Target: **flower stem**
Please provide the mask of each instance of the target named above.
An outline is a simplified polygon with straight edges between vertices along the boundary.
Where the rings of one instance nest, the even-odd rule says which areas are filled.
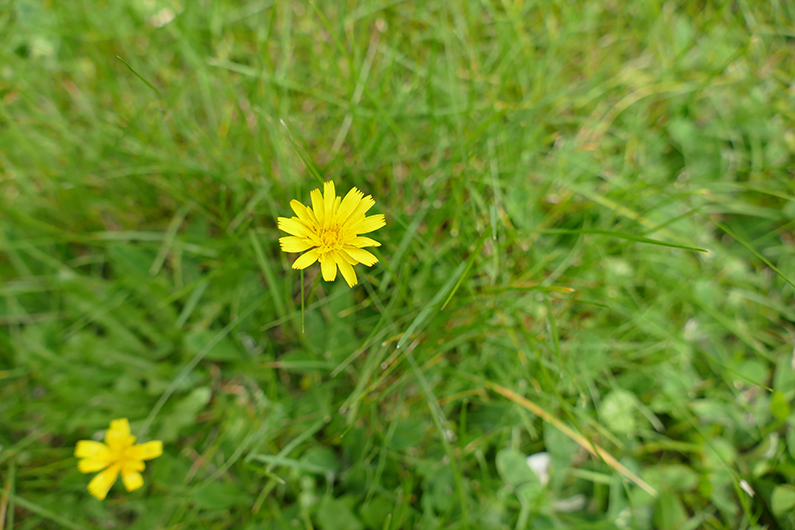
[[[303,335],[305,332],[305,306],[309,304],[310,299],[315,292],[320,282],[321,274],[316,275],[313,285],[309,293],[305,298],[304,293],[304,272],[302,269],[301,272],[301,331]]]

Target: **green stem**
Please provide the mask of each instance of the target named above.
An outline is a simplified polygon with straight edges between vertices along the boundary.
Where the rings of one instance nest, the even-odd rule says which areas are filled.
[[[308,295],[304,298],[304,283],[303,270],[301,270],[301,331],[303,335],[305,332],[305,305],[308,304],[312,296],[315,292],[320,282],[321,275],[319,274],[316,276],[314,281],[313,286]]]

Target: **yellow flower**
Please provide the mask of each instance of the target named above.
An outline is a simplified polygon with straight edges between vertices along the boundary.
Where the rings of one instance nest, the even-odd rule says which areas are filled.
[[[153,441],[138,445],[134,445],[136,437],[131,435],[129,424],[126,418],[111,421],[110,427],[105,434],[105,443],[87,440],[79,441],[75,450],[75,456],[82,459],[78,462],[79,471],[86,473],[104,470],[93,478],[88,486],[88,492],[99,500],[103,500],[121,472],[124,487],[130,492],[143,486],[143,479],[140,473],[145,467],[144,460],[150,460],[162,455],[162,441]]]
[[[307,207],[295,199],[289,204],[298,217],[286,218],[278,217],[278,228],[292,236],[279,238],[282,251],[291,253],[306,252],[293,263],[292,268],[300,270],[312,265],[316,261],[320,261],[323,280],[330,282],[335,280],[338,266],[348,286],[352,287],[357,284],[357,276],[352,266],[361,263],[369,267],[378,262],[377,258],[363,248],[380,246],[379,242],[359,235],[374,231],[385,226],[385,218],[383,214],[366,217],[365,213],[376,203],[371,196],[366,196],[356,188],[352,188],[343,199],[336,195],[334,182],[325,182],[323,195],[318,188],[311,192],[312,207]]]

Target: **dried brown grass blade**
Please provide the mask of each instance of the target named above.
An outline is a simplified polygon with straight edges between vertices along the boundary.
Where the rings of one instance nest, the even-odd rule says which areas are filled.
[[[592,442],[573,430],[567,425],[531,401],[502,386],[486,381],[485,384],[488,388],[519,405],[541,418],[555,427],[573,440],[584,449],[593,455],[601,459],[629,480],[654,497],[658,497],[658,491],[629,470],[599,445]]]

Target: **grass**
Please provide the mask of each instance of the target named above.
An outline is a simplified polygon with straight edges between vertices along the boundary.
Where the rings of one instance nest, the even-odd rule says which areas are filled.
[[[86,0],[0,0],[0,485],[0,528],[210,529],[315,528],[320,530],[577,528],[706,529],[795,528],[795,374],[793,370],[795,243],[793,6],[785,2],[438,1],[410,2]],[[373,195],[388,224],[377,233],[379,265],[358,269],[361,286],[321,282],[306,306],[303,334],[300,293],[311,291],[318,267],[301,276],[278,247],[275,217],[288,214],[290,199],[305,201],[323,179],[333,179],[343,193],[354,185]],[[103,503],[89,496],[72,450],[123,416],[141,439],[163,439],[166,454],[148,464],[143,489],[127,494],[118,483]],[[546,485],[525,464],[525,456],[546,451],[552,460]]]

